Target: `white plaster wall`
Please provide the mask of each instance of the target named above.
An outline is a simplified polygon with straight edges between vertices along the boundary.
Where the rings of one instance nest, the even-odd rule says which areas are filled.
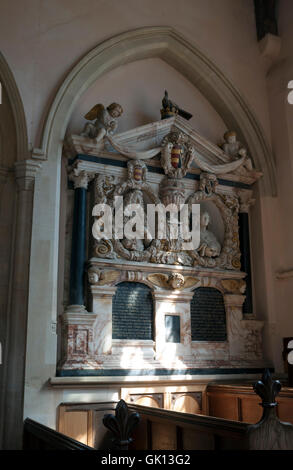
[[[73,113],[68,128],[68,133],[80,133],[86,121],[83,116],[96,104],[102,102],[105,106],[115,101],[122,105],[124,111],[119,121],[118,133],[161,119],[160,112],[165,89],[167,89],[170,98],[181,107],[193,115],[189,122],[192,127],[202,135],[215,143],[221,143],[226,129],[225,123],[203,95],[180,73],[160,59],[153,58],[133,62],[119,67],[106,74],[84,93]]]
[[[264,128],[269,139],[269,124],[267,108],[265,79],[259,57],[255,26],[253,0],[181,0],[180,2],[172,0],[109,0],[105,1],[81,0],[16,0],[1,0],[0,42],[3,53],[13,72],[24,103],[30,143],[34,148],[39,145],[42,127],[49,106],[57,90],[65,76],[77,61],[86,53],[104,40],[128,30],[146,26],[172,26],[194,44],[215,63],[243,94],[256,113]]]
[[[289,0],[281,0],[279,4],[279,32],[281,39],[281,51],[277,60],[268,72],[267,83],[272,142],[276,165],[278,190],[278,197],[274,200],[267,198],[262,200],[263,207],[262,222],[265,235],[264,243],[265,255],[265,276],[266,280],[265,287],[267,292],[268,304],[266,308],[268,317],[268,323],[266,334],[267,351],[274,360],[277,370],[283,370],[282,351],[282,338],[293,336],[292,299],[293,277],[283,280],[276,280],[276,273],[293,269],[293,219],[291,215],[293,210],[293,187],[292,183],[293,177],[293,106],[288,104],[287,97],[289,91],[287,87],[289,81],[293,79],[293,3]]]

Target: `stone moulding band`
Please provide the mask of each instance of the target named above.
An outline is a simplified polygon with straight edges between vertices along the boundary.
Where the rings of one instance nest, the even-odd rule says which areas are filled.
[[[62,370],[57,370],[56,377],[74,377],[81,376],[79,377],[94,376],[98,377],[125,376],[153,376],[194,375],[221,375],[230,374],[259,374],[263,372],[263,368],[197,368],[199,369],[194,368],[190,369],[178,369],[180,370],[171,369],[104,369]],[[270,368],[270,372],[274,372],[274,368]]]
[[[105,164],[122,168],[127,168],[127,161],[114,160],[114,159],[102,157],[98,157],[89,155],[82,155],[78,154],[74,159],[69,159],[69,164],[72,165],[77,160],[88,161],[97,163],[105,165]],[[252,185],[246,184],[245,183],[217,178],[220,185],[240,188],[243,189],[251,189]],[[164,175],[164,171],[162,168],[149,165],[147,165],[148,171],[152,173],[156,173]],[[192,173],[188,173],[183,177],[187,179],[200,180],[200,174]],[[70,181],[68,181],[68,188],[73,190],[73,183]]]

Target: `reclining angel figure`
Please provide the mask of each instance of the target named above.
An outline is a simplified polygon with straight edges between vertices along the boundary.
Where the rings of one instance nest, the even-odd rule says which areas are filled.
[[[104,136],[109,134],[112,135],[116,131],[118,124],[117,119],[123,112],[122,106],[116,103],[112,103],[106,108],[101,104],[97,104],[84,116],[87,120],[91,121],[95,120],[95,123],[89,122],[85,124],[83,132],[82,131],[81,136],[88,137],[93,139],[97,142],[101,141],[104,137]]]

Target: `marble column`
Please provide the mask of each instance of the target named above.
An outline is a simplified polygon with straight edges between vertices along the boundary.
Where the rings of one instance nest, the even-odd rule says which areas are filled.
[[[249,223],[249,208],[255,201],[252,197],[252,191],[241,190],[238,192],[240,204],[239,215],[239,237],[241,256],[241,270],[247,274],[245,279],[246,283],[246,297],[245,301],[243,305],[243,314],[249,314],[253,313],[252,285],[251,269],[250,248]]]
[[[70,311],[79,312],[86,311],[84,304],[84,270],[86,259],[86,220],[87,198],[87,190],[89,181],[95,176],[83,170],[73,169],[69,175],[69,180],[73,181],[75,194],[74,199],[74,210],[72,236],[71,256],[70,279],[70,292],[69,296],[70,300],[70,304],[67,310]]]
[[[29,274],[31,239],[34,186],[36,174],[42,164],[33,160],[23,160],[15,164],[15,177],[17,185],[17,193],[15,211],[13,247],[13,256],[11,264],[11,271],[8,310],[5,343],[3,350],[3,364],[4,370],[2,388],[4,397],[2,402],[3,418],[5,425],[5,432],[3,436],[3,449],[15,448],[17,442],[19,450],[22,445],[24,380],[28,307]]]

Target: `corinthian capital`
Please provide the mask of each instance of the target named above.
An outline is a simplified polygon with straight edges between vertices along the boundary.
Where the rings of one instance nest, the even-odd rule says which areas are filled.
[[[237,191],[237,195],[239,199],[240,206],[239,208],[239,212],[243,213],[247,212],[248,214],[250,206],[254,205],[255,201],[255,199],[251,196],[253,195],[253,191],[251,190],[246,190],[238,189]]]
[[[74,189],[81,188],[87,189],[88,187],[88,183],[94,178],[95,174],[91,173],[88,172],[84,170],[80,170],[76,168],[71,169],[69,173],[69,181],[73,181],[74,187]]]

